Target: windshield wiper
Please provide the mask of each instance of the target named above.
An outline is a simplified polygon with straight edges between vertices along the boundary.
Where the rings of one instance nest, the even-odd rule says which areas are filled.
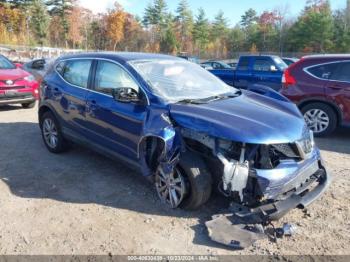
[[[177,103],[192,104],[204,104],[207,102],[203,101],[201,100],[203,99],[184,99],[177,102]]]
[[[217,95],[203,99],[201,100],[206,100],[204,101],[209,102],[219,100],[228,99],[236,97],[240,95],[241,93],[241,91],[236,91],[238,92],[232,93],[232,92],[219,95]]]
[[[196,99],[184,99],[177,102],[178,103],[198,104],[205,104],[213,101],[225,99],[233,98],[238,96],[241,95],[241,91],[239,89],[238,91],[234,93],[232,92],[226,93],[219,95],[211,96],[206,98]]]

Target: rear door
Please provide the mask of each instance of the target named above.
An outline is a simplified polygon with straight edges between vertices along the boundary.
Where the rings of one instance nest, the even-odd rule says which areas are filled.
[[[48,89],[50,93],[50,98],[56,110],[63,119],[64,123],[67,127],[80,135],[84,136],[84,130],[83,130],[85,119],[85,103],[88,92],[88,88],[90,73],[92,66],[92,59],[70,59],[72,60],[61,61],[56,67],[56,72],[60,75],[63,82],[50,81],[50,85]]]
[[[343,111],[343,118],[346,122],[350,123],[350,60],[345,62],[341,62],[337,63],[337,68],[334,73],[330,75],[330,79],[327,83],[325,89],[326,95],[328,99],[337,104],[339,108]]]

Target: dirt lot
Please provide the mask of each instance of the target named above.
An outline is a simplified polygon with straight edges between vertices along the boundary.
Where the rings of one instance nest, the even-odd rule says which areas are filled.
[[[138,174],[117,162],[112,161],[86,149],[76,146],[68,153],[61,155],[49,154],[43,144],[37,122],[36,109],[24,110],[19,107],[1,107],[0,112],[0,249],[0,254],[175,254],[298,254],[350,254],[350,129],[339,130],[333,137],[317,140],[333,178],[333,182],[328,192],[309,208],[308,216],[299,210],[293,211],[276,225],[286,221],[297,224],[298,230],[295,236],[283,239],[275,243],[265,240],[257,242],[254,247],[241,251],[234,251],[215,244],[208,238],[204,223],[210,216],[224,207],[226,203],[222,197],[214,196],[207,206],[196,212],[188,212],[168,209],[160,204],[152,187]]]

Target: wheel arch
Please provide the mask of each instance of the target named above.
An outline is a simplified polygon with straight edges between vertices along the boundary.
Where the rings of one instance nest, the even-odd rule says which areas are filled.
[[[310,104],[317,103],[319,103],[324,104],[329,106],[333,109],[336,114],[337,120],[337,126],[341,125],[342,123],[343,116],[342,112],[338,106],[334,103],[330,101],[322,99],[306,99],[308,100],[304,100],[298,104],[298,108],[301,110],[304,107]]]

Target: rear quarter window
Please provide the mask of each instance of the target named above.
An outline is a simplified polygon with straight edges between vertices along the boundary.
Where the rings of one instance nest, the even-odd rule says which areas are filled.
[[[314,66],[309,67],[305,69],[306,72],[315,77],[318,78],[327,80],[328,78],[329,80],[333,73],[334,74],[339,64],[340,63],[332,63],[328,64],[325,64]]]
[[[61,75],[64,80],[70,84],[80,87],[85,88],[89,87],[88,86],[88,82],[90,70],[92,64],[92,60],[70,60],[63,62],[59,63],[56,67],[56,71]]]

